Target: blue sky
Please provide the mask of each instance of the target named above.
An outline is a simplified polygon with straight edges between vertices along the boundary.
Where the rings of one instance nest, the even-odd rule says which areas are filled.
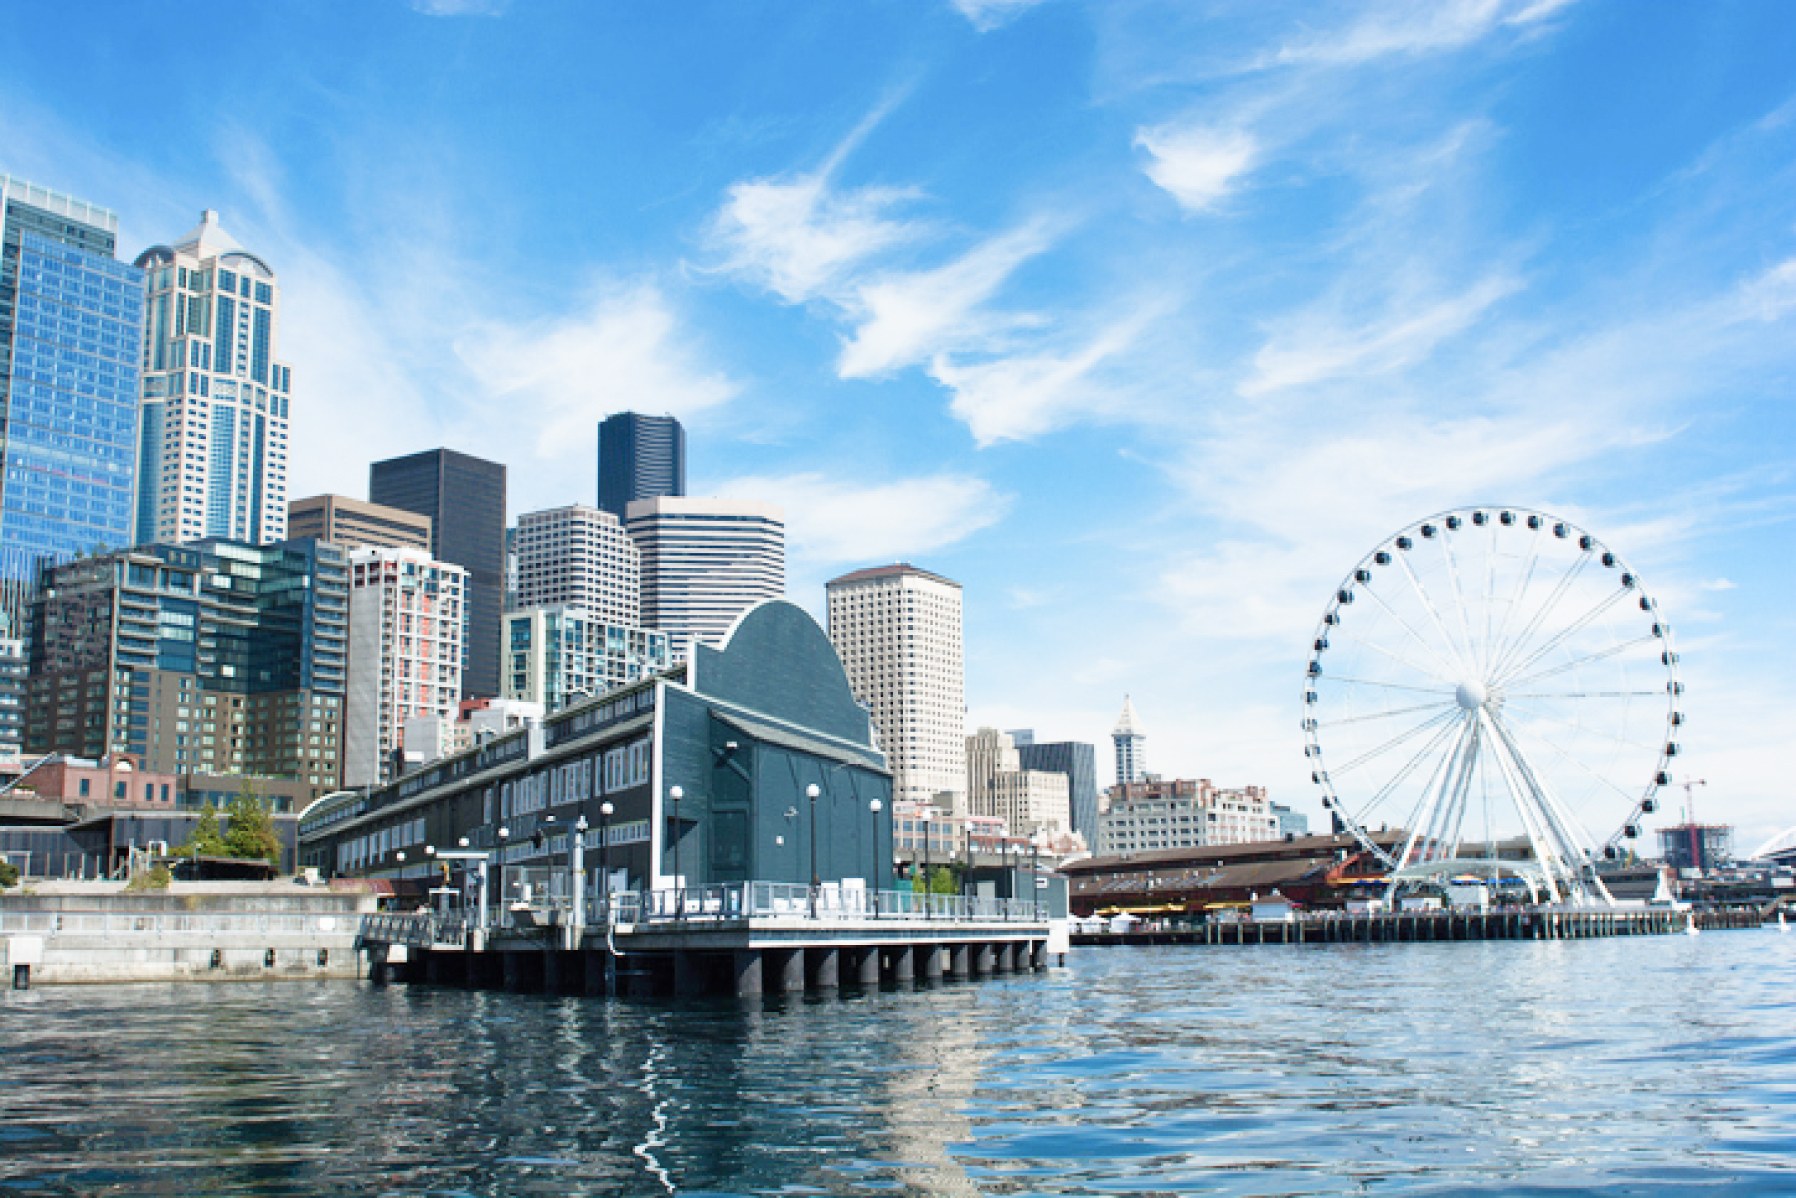
[[[1796,12],[1777,2],[1668,5],[1527,0],[1337,6],[1003,0],[615,5],[547,0],[151,5],[16,5],[0,28],[0,169],[116,209],[124,258],[185,233],[208,206],[282,277],[282,354],[295,368],[293,493],[364,493],[369,460],[442,444],[507,462],[513,512],[594,499],[594,424],[609,410],[673,411],[689,426],[690,490],[786,504],[792,597],[820,614],[824,579],[863,565],[905,558],[965,584],[969,721],[1097,742],[1108,780],[1108,732],[1128,692],[1147,728],[1153,769],[1258,784],[1319,818],[1298,731],[1302,669],[1326,597],[1361,556],[1403,525],[1450,506],[1514,503],[1576,519],[1628,556],[1676,626],[1689,694],[1681,773],[1707,778],[1700,814],[1737,823],[1742,849],[1791,824],[1796,484]]]

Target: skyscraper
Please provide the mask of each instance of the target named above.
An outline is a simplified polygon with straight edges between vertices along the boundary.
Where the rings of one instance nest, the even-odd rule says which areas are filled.
[[[843,662],[857,700],[870,709],[882,749],[894,771],[894,801],[934,802],[938,794],[952,793],[954,807],[961,807],[967,788],[961,584],[903,563],[851,572],[826,584],[830,638]]]
[[[1024,763],[1013,734],[983,727],[966,738],[968,812],[973,815],[1003,818],[1011,835],[1034,836],[1071,831],[1069,779],[1061,772],[1030,769]]]
[[[576,606],[554,605],[509,612],[505,617],[506,670],[505,699],[539,704],[551,714],[568,705],[641,680],[670,666],[669,638],[662,632],[607,622]]]
[[[1112,735],[1115,747],[1116,781],[1118,786],[1142,781],[1146,770],[1145,735],[1141,731],[1129,696],[1125,694],[1125,701]]]
[[[446,449],[437,449],[372,464],[370,472],[370,501],[431,517],[431,558],[466,569],[467,629],[462,684],[463,698],[500,696],[500,627],[503,606],[506,524],[506,466]]]
[[[598,472],[598,508],[625,520],[630,502],[661,497],[685,495],[685,440],[682,425],[672,416],[647,416],[628,412],[609,415],[599,426]]]
[[[334,494],[327,494],[290,501],[288,519],[290,537],[326,540],[347,547],[373,546],[395,548],[408,547],[429,550],[431,539],[431,521],[428,516]]]
[[[783,597],[785,589],[784,514],[779,506],[755,501],[685,498],[666,496],[630,503],[626,528],[641,557],[641,624],[668,634],[675,660],[685,660],[693,640],[718,647],[737,616],[760,600]]]
[[[641,581],[640,554],[618,518],[608,512],[578,504],[520,515],[513,538],[517,562],[516,592],[510,604],[516,611],[563,604],[581,609],[600,622],[634,627],[640,623]]]
[[[1011,732],[1023,769],[1064,774],[1068,781],[1072,829],[1085,837],[1088,845],[1095,844],[1098,809],[1097,789],[1095,783],[1095,745],[1078,742],[1035,742],[1032,731]]]
[[[118,221],[112,212],[0,174],[0,484],[0,635],[21,637],[37,570],[82,554],[132,543],[137,447],[139,364],[143,348],[144,272],[113,259]]]
[[[280,293],[275,274],[261,259],[243,249],[219,227],[217,213],[207,209],[196,227],[174,246],[152,246],[135,260],[149,278],[136,515],[136,542],[176,544],[218,536],[262,545],[287,538],[290,368],[277,361]]]
[[[406,719],[420,715],[449,716],[455,713],[460,695],[466,608],[464,593],[466,573],[461,567],[432,560],[426,552],[413,548],[361,547],[349,552],[351,573],[349,607],[350,659],[344,751],[344,784],[351,787],[377,784],[390,779],[391,752],[400,747]]]

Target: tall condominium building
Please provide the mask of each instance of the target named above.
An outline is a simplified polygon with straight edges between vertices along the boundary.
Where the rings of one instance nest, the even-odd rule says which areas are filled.
[[[425,551],[412,548],[363,547],[350,551],[350,668],[348,688],[348,727],[344,738],[345,786],[375,785],[390,779],[392,753],[401,747],[406,719],[421,715],[454,715],[460,702],[466,613],[466,571],[455,565],[434,560]]]
[[[1125,695],[1124,705],[1112,734],[1115,750],[1116,784],[1120,786],[1141,781],[1146,773],[1145,734],[1141,730],[1130,696]]]
[[[609,415],[599,426],[598,473],[598,507],[623,520],[627,517],[630,502],[686,494],[685,437],[680,421],[670,416],[647,416],[626,412]]]
[[[458,565],[466,571],[467,615],[466,645],[461,682],[463,697],[496,697],[501,694],[500,679],[501,661],[500,627],[504,603],[507,475],[505,466],[442,448],[372,464],[370,475],[370,499],[375,503],[429,516],[432,520],[430,556],[437,561]]]
[[[0,637],[0,762],[16,760],[22,752],[24,743],[24,703],[26,691],[27,661],[25,642],[17,637]]]
[[[216,212],[207,210],[199,225],[173,246],[152,246],[135,260],[148,279],[136,520],[136,542],[182,543],[215,536],[260,544],[287,539],[290,368],[277,360],[280,294],[274,271],[221,230]]]
[[[1068,779],[1071,829],[1083,836],[1088,844],[1095,844],[1098,810],[1098,796],[1095,780],[1095,745],[1077,742],[1035,742],[1032,730],[1012,731],[1021,765],[1023,769],[1059,773]]]
[[[526,609],[506,614],[506,644],[505,699],[541,704],[550,714],[570,704],[643,679],[670,666],[669,636],[662,632],[612,623],[578,607],[561,605]]]
[[[334,494],[326,494],[291,501],[288,506],[288,528],[291,537],[325,540],[347,547],[430,548],[432,522],[428,516]]]
[[[641,625],[667,633],[675,660],[685,660],[694,640],[717,648],[738,616],[757,602],[785,596],[785,561],[783,510],[776,505],[754,501],[664,496],[630,503],[625,526],[641,557]]]
[[[960,807],[966,794],[965,708],[961,585],[948,579],[903,563],[857,571],[830,581],[826,586],[830,638],[843,661],[857,700],[870,709],[883,749],[894,772],[894,795],[910,801],[935,802],[938,795],[952,794],[951,806]]]
[[[517,574],[511,608],[526,609],[559,605],[582,609],[601,622],[634,627],[640,623],[641,557],[619,518],[606,511],[579,504],[519,515],[514,535]]]
[[[1254,786],[1230,790],[1217,788],[1208,780],[1151,780],[1120,784],[1109,792],[1109,808],[1099,817],[1095,851],[1099,857],[1168,849],[1261,842],[1278,839],[1281,827],[1263,788]]]
[[[0,636],[21,637],[38,570],[84,553],[127,546],[133,541],[140,361],[143,347],[144,275],[138,268],[113,260],[118,221],[112,212],[0,174],[0,484]]]
[[[983,727],[966,738],[967,808],[972,815],[1002,818],[1012,833],[1027,836],[1071,831],[1070,790],[1067,776],[1057,772],[1025,769],[1012,734]]]
[[[25,739],[27,752],[61,752],[96,759],[111,753],[131,753],[150,771],[258,775],[302,780],[314,797],[338,789],[347,669],[348,575],[343,550],[327,543],[301,540],[261,546],[229,541],[202,541],[186,546],[154,545],[66,563],[47,572],[32,624]]]

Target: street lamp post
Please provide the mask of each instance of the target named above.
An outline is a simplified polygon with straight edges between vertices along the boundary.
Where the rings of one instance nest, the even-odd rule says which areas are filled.
[[[872,833],[869,848],[870,873],[867,882],[871,898],[873,915],[877,918],[879,911],[877,881],[877,867],[879,859],[879,814],[883,806],[882,801],[876,797],[869,801]]]
[[[608,800],[602,803],[599,809],[601,819],[599,848],[601,877],[600,881],[601,909],[603,922],[610,923],[609,901],[610,889],[610,872],[608,867],[609,821],[615,810],[613,803]]]
[[[820,876],[817,859],[816,816],[817,800],[821,792],[819,787],[815,782],[806,786],[806,792],[809,802],[809,833],[811,876],[809,902],[811,919],[816,919],[818,897],[820,886]]]
[[[575,931],[575,947],[578,947],[578,935],[585,921],[585,888],[584,837],[589,827],[586,817],[582,812],[576,819],[570,853],[570,862],[572,877],[573,902],[571,923]]]
[[[1039,896],[1040,882],[1038,866],[1038,842],[1036,836],[1031,835],[1031,873],[1030,878],[1031,912],[1032,920],[1040,920],[1040,900]]]
[[[680,858],[680,846],[682,828],[679,813],[679,805],[684,793],[682,787],[675,785],[669,789],[669,796],[672,801],[673,823],[673,861],[674,869],[676,918],[684,918],[684,877],[681,871]]]
[[[507,880],[507,866],[506,855],[510,833],[508,826],[501,826],[497,831],[499,846],[499,864],[498,877],[499,905],[502,911],[506,909],[508,901]],[[503,924],[503,918],[496,921]]]
[[[921,823],[924,843],[923,903],[925,918],[932,918],[932,881],[930,861],[931,851],[931,834],[930,830],[931,812],[926,807],[919,815],[919,822]]]

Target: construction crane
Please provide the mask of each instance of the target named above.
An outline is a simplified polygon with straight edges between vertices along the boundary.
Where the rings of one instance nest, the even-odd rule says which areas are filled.
[[[1703,850],[1701,830],[1696,822],[1693,797],[1693,787],[1701,785],[1706,787],[1707,783],[1705,779],[1691,779],[1687,777],[1680,783],[1686,792],[1686,801],[1684,810],[1686,834],[1689,840],[1691,867],[1700,870],[1705,869],[1706,859]]]

